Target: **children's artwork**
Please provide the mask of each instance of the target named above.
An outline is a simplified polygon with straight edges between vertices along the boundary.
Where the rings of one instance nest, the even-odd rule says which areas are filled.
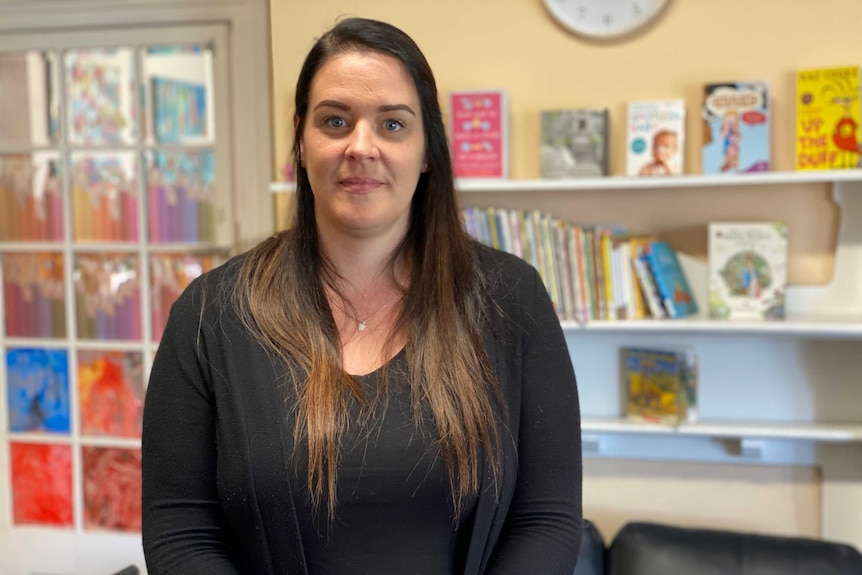
[[[74,285],[76,296],[76,313],[78,337],[84,339],[102,339],[136,341],[141,339],[140,283],[138,258],[135,254],[121,253],[81,254],[76,255],[74,278]]]
[[[796,170],[818,170],[848,168],[855,168],[861,165],[859,128],[862,117],[860,106],[860,68],[856,66],[846,67],[801,70],[797,75],[797,89]]]
[[[141,437],[141,430],[144,393],[143,358],[140,352],[98,351],[78,351],[78,382],[80,409],[80,428],[83,436],[107,436],[137,438]]]
[[[139,240],[137,177],[138,171],[137,160],[134,152],[88,152],[72,154],[71,160],[73,224],[74,237],[76,241],[123,241],[131,242]]]
[[[704,90],[704,101],[702,106],[703,126],[702,172],[708,174],[768,171],[770,166],[770,113],[768,84],[764,82],[707,83]]]
[[[89,530],[109,530],[131,532],[139,532],[141,528],[141,453],[139,449],[93,447],[85,446],[82,450],[84,502],[84,527]]]
[[[38,152],[30,154],[0,155],[0,241],[63,241],[62,159],[56,152]]]
[[[570,110],[550,110],[541,112],[541,138],[540,153],[542,178],[597,177],[608,175],[608,136],[609,130],[607,109],[572,109]]]
[[[172,152],[147,152],[147,209],[150,241],[160,243],[214,241],[216,233],[215,224],[216,209],[215,166],[214,154],[210,149],[200,151]]]
[[[649,101],[630,102],[628,106],[627,151],[626,174],[633,176],[662,176],[683,174],[683,166],[685,136],[685,100],[658,100]]]
[[[709,224],[709,316],[716,319],[779,319],[784,317],[788,250],[786,225],[781,222],[724,222]]]
[[[68,357],[66,350],[33,348],[35,349],[9,349],[6,353],[6,360],[9,418],[9,430],[15,432],[46,432],[66,434],[70,433],[70,411]]]
[[[458,91],[450,93],[450,127],[452,143],[451,148],[455,176],[461,178],[508,178],[508,104],[507,93],[502,90],[487,90],[485,91]]]
[[[42,525],[71,527],[73,522],[72,454],[70,445],[59,445],[10,442],[13,520],[15,525]]]
[[[203,273],[214,268],[225,257],[214,254],[152,254],[150,260],[152,331],[154,341],[160,340],[172,305],[189,283]]]
[[[677,348],[656,349],[638,348],[623,348],[621,352],[624,392],[626,399],[625,416],[630,420],[642,422],[661,423],[675,425],[681,423],[694,423],[697,419],[697,360],[695,351],[689,345]]]
[[[65,67],[68,134],[70,143],[78,145],[108,145],[131,144],[135,140],[134,113],[133,53],[129,48],[109,50],[68,50],[65,56]]]
[[[66,315],[64,283],[64,257],[62,253],[17,253],[7,252],[2,256],[3,286],[3,299],[6,333],[10,337],[57,338],[66,338]]]
[[[157,76],[151,79],[153,102],[154,129],[158,143],[187,143],[190,138],[202,138],[207,136],[207,93],[205,85]]]

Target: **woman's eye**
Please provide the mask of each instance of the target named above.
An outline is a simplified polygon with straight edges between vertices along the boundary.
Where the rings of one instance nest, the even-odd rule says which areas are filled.
[[[333,116],[325,119],[324,123],[330,127],[335,128],[342,128],[346,126],[346,121],[342,118],[337,116]]]
[[[399,130],[403,128],[404,126],[402,122],[398,120],[391,119],[384,122],[384,126],[385,130],[394,132]]]

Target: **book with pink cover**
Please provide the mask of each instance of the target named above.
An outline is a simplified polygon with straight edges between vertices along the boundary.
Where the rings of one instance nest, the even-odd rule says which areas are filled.
[[[508,98],[505,90],[483,90],[481,91],[452,91],[449,98],[451,150],[455,178],[508,178]]]

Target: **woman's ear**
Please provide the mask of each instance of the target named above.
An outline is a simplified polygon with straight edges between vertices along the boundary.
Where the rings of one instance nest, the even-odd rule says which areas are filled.
[[[299,163],[301,167],[305,167],[304,159],[303,146],[302,138],[300,136],[299,141]],[[294,131],[298,130],[299,121],[299,117],[294,115]]]

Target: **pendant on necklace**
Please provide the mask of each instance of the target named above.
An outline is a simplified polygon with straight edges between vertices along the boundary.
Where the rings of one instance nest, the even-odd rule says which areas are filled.
[[[363,331],[366,329],[366,322],[364,321],[358,323],[358,331],[362,332]]]

